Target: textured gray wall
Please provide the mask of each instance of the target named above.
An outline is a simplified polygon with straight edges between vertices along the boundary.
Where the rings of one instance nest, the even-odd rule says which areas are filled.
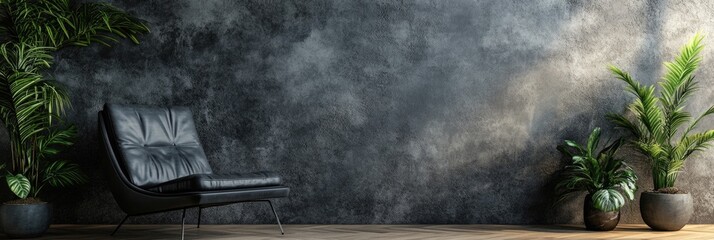
[[[563,160],[554,147],[564,139],[583,141],[590,129],[598,125],[613,133],[603,116],[608,111],[622,111],[630,98],[623,93],[623,85],[608,74],[606,64],[612,63],[632,72],[636,78],[652,82],[662,75],[661,61],[669,59],[697,31],[714,34],[712,13],[714,2],[556,1],[200,1],[131,1],[113,2],[147,21],[152,31],[138,47],[125,42],[110,49],[97,47],[61,51],[53,75],[71,90],[74,109],[69,119],[80,127],[80,141],[67,157],[79,160],[93,181],[50,198],[56,205],[56,223],[116,223],[122,216],[97,169],[100,155],[96,129],[96,114],[104,102],[188,106],[192,107],[206,151],[218,173],[267,169],[280,172],[293,193],[276,204],[285,223],[581,223],[582,196],[551,209],[552,178]],[[714,223],[714,196],[711,151],[690,161],[678,185],[693,192],[697,209],[692,223]],[[246,204],[207,209],[203,218],[206,223],[273,223],[266,205]],[[702,93],[691,102],[691,110],[700,110],[714,101],[710,66],[714,65],[712,48],[707,48],[698,78],[702,81]],[[179,211],[136,218],[133,223],[177,223],[180,219]],[[641,222],[637,205],[623,210],[623,223]],[[629,157],[640,171],[642,189],[652,185],[640,158]],[[705,40],[711,46],[714,36]],[[192,210],[188,221],[196,217]]]

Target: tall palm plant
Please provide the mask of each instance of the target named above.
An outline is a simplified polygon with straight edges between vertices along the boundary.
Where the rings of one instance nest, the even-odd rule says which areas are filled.
[[[4,43],[0,47],[0,55],[2,59],[0,66],[0,115],[10,137],[12,162],[11,171],[6,177],[11,190],[20,198],[24,198],[30,195],[35,197],[46,183],[57,186],[68,185],[81,182],[85,179],[79,172],[77,166],[62,160],[46,163],[43,158],[56,154],[61,146],[72,145],[70,139],[74,134],[74,127],[63,128],[59,127],[59,119],[69,102],[65,93],[52,81],[45,80],[41,74],[42,70],[50,67],[52,57],[47,52],[47,48],[30,46],[25,44]]]
[[[704,37],[697,33],[692,40],[682,48],[680,54],[671,62],[663,63],[667,70],[664,76],[658,83],[658,89],[653,85],[644,85],[635,80],[627,73],[614,66],[610,66],[610,71],[619,79],[626,83],[626,91],[635,96],[635,100],[629,105],[628,110],[634,117],[629,118],[622,114],[611,113],[607,116],[613,123],[627,130],[633,137],[633,142],[637,149],[649,158],[655,190],[674,187],[677,178],[683,167],[685,162],[691,155],[708,147],[710,142],[714,139],[714,130],[707,130],[699,132],[693,132],[702,119],[714,113],[714,106],[710,107],[695,118],[684,109],[688,100],[698,89],[698,82],[695,78],[694,73],[702,59],[699,55],[703,48],[702,41]]]
[[[46,77],[44,71],[51,67],[53,52],[66,46],[87,46],[95,42],[108,46],[120,38],[127,38],[138,44],[137,35],[149,30],[140,20],[110,5],[102,3],[89,3],[75,4],[67,0],[5,0],[0,2],[0,99],[0,118],[10,137],[11,161],[6,179],[11,191],[21,198],[36,197],[47,184],[58,187],[81,183],[86,179],[77,165],[65,160],[57,160],[50,157],[60,152],[61,147],[72,145],[72,139],[76,132],[74,127],[63,122],[64,111],[70,106],[69,96],[56,82]]]

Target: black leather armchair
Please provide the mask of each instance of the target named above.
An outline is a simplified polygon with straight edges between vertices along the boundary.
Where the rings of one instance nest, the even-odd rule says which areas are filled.
[[[285,197],[289,194],[289,187],[283,186],[280,176],[270,172],[259,172],[230,175],[214,174],[209,164],[199,140],[190,109],[183,107],[152,107],[105,104],[103,111],[99,111],[99,134],[108,158],[104,161],[110,189],[120,208],[127,214],[111,234],[114,235],[128,217],[174,210],[183,210],[181,236],[183,240],[186,208],[199,207],[197,227],[200,227],[201,212],[202,208],[242,202],[268,202],[283,234],[283,229],[270,199]]]

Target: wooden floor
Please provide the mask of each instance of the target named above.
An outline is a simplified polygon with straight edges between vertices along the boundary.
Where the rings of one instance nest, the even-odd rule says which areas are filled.
[[[616,230],[608,232],[593,232],[584,230],[583,226],[567,225],[533,226],[515,225],[284,225],[286,234],[281,236],[277,225],[204,225],[197,229],[194,225],[187,225],[186,232],[186,239],[318,239],[339,239],[343,240],[358,239],[387,239],[391,240],[422,239],[714,239],[714,225],[701,225],[691,224],[686,226],[683,230],[675,232],[660,232],[652,231],[644,225],[626,224],[620,224]],[[115,226],[107,225],[53,225],[43,239],[180,239],[180,225],[124,225],[113,238],[108,235]]]

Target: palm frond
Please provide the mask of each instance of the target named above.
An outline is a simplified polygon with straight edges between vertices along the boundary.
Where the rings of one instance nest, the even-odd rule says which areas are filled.
[[[686,129],[683,133],[681,138],[680,141],[684,140],[688,135],[699,123],[702,119],[712,114],[714,114],[714,105],[712,105],[704,112],[695,119],[691,123]]]
[[[642,123],[647,131],[647,138],[660,139],[663,137],[663,128],[664,116],[661,109],[658,108],[659,100],[655,95],[655,86],[644,86],[635,80],[627,73],[614,66],[610,66],[610,71],[619,79],[627,83],[626,90],[631,93],[636,97],[635,101],[631,104],[629,108]]]
[[[148,28],[142,21],[111,5],[104,3],[85,3],[74,5],[67,1],[45,0],[32,1],[26,0],[7,0],[3,3],[5,7],[0,15],[0,22],[4,23],[0,28],[0,34],[5,36],[5,41],[22,42],[38,46],[50,46],[59,48],[70,45],[87,46],[94,42],[109,46],[113,43],[118,42],[118,38],[126,38],[138,44],[138,36],[148,32]]]
[[[607,115],[606,113],[606,118],[615,124],[619,127],[624,129],[630,132],[636,138],[640,138],[645,130],[640,126],[635,123],[634,123],[621,114],[612,113],[608,113]]]
[[[697,89],[697,82],[692,74],[697,68],[702,59],[699,54],[703,48],[701,42],[703,37],[697,33],[690,43],[684,46],[679,54],[673,62],[665,62],[665,66],[667,70],[663,78],[659,83],[661,87],[660,96],[660,100],[667,123],[665,126],[666,133],[670,139],[676,132],[680,125],[688,121],[690,116],[685,112],[682,111],[682,107],[686,102],[688,97],[692,95]]]
[[[692,115],[684,109],[688,99],[699,89],[694,73],[702,60],[700,54],[703,48],[703,36],[697,34],[681,50],[679,55],[671,62],[665,62],[666,73],[658,83],[660,87],[659,96],[655,96],[655,86],[643,86],[638,82],[634,80],[625,72],[614,66],[608,67],[614,76],[626,83],[625,90],[635,96],[634,101],[630,104],[628,109],[634,116],[634,122],[619,114],[608,114],[608,119],[617,125],[629,130],[635,146],[650,159],[654,185],[655,189],[673,187],[677,177],[683,168],[686,159],[692,154],[708,147],[710,142],[714,139],[714,130],[706,131],[695,134],[690,134],[702,119],[714,113],[714,105],[696,118],[692,119]],[[672,140],[683,126],[688,124],[677,141]]]
[[[64,147],[68,146],[73,145],[72,139],[76,134],[76,127],[70,126],[69,128],[59,129],[55,128],[48,131],[47,135],[39,136],[37,139],[38,150],[42,156],[50,156],[59,153],[60,147]]]
[[[60,91],[47,91],[54,89],[59,89],[54,82],[44,79],[39,72],[43,69],[48,67],[51,62],[51,56],[46,52],[49,48],[41,47],[34,47],[24,44],[5,43],[0,46],[0,53],[5,61],[0,70],[5,73],[4,83],[0,85],[7,88],[0,90],[10,99],[2,99],[0,106],[0,112],[3,112],[3,122],[15,127],[16,132],[21,142],[26,142],[49,130],[51,126],[51,115],[56,114],[62,114],[62,108],[57,109],[57,105],[69,101],[67,95]]]
[[[47,166],[45,168],[43,181],[47,182],[51,185],[55,187],[62,187],[86,182],[86,178],[80,170],[78,165],[66,162],[67,161],[55,161],[51,163]]]

